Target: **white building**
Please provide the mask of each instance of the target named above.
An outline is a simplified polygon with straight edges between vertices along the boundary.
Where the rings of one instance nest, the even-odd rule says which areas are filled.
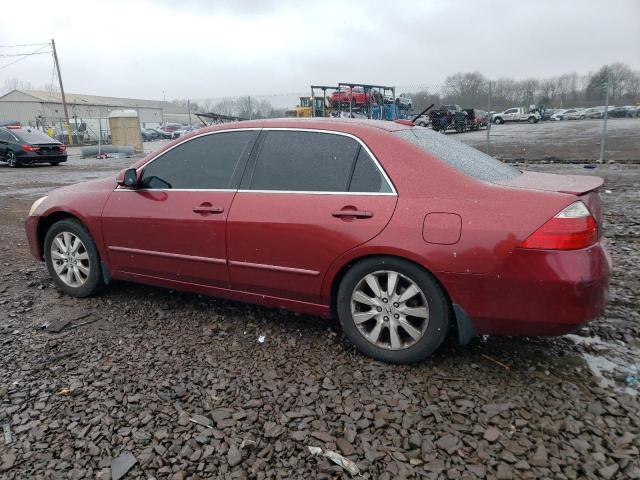
[[[190,122],[197,122],[197,118],[192,113],[191,120],[187,108],[168,102],[149,100],[84,95],[72,93],[65,93],[70,121],[82,122],[93,119],[106,119],[111,111],[122,109],[135,110],[138,114],[142,127],[153,127],[167,123],[189,124]],[[64,110],[60,92],[53,92],[34,90],[14,90],[0,97],[0,121],[18,121],[23,125],[60,127],[64,120]]]

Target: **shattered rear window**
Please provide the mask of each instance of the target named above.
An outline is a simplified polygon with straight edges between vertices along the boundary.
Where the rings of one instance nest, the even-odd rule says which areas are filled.
[[[450,138],[446,135],[424,128],[417,128],[413,127],[397,131],[393,133],[408,141],[422,150],[435,156],[465,174],[482,181],[493,182],[513,179],[520,175],[520,171],[482,152],[459,141]]]

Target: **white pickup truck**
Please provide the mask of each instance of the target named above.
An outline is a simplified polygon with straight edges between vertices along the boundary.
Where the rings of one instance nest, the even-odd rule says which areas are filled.
[[[506,122],[521,121],[526,121],[530,123],[536,123],[540,120],[541,116],[538,112],[531,111],[524,108],[511,108],[501,112],[493,114],[492,121],[496,124],[502,124]]]

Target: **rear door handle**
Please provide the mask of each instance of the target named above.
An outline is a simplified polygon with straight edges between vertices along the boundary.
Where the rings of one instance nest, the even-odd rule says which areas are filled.
[[[196,207],[195,206],[192,210],[196,213],[203,214],[219,214],[224,212],[224,208],[220,207],[207,206],[205,205],[201,205]]]
[[[368,211],[350,210],[341,210],[332,212],[332,216],[340,218],[342,217],[365,218],[371,218],[373,215],[373,213]]]

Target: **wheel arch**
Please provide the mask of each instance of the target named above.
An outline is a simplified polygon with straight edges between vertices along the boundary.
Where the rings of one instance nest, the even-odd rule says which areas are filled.
[[[368,259],[379,257],[390,257],[408,262],[416,266],[424,271],[431,276],[441,289],[447,300],[450,316],[449,332],[455,331],[460,344],[466,345],[472,338],[476,336],[474,328],[464,309],[459,305],[455,304],[451,296],[443,283],[433,271],[415,258],[408,252],[394,252],[392,253],[381,251],[379,252],[373,252],[354,256],[341,262],[339,267],[334,266],[334,272],[329,280],[325,278],[328,288],[328,296],[326,299],[329,303],[330,314],[332,318],[337,318],[337,296],[340,283],[348,271],[357,264]]]
[[[56,222],[66,219],[71,219],[76,220],[86,228],[85,224],[81,218],[67,211],[54,211],[47,215],[42,217],[38,223],[37,234],[38,244],[43,256],[44,256],[44,241],[48,231]]]
[[[434,272],[412,256],[399,252],[388,253],[388,252],[381,251],[377,252],[364,253],[345,259],[338,265],[333,266],[333,272],[329,279],[324,278],[328,288],[325,289],[325,300],[329,302],[332,315],[335,314],[336,299],[338,290],[340,283],[349,269],[358,263],[372,258],[381,257],[391,257],[411,263],[420,268],[430,275],[437,283],[445,294],[448,300],[450,305],[452,305],[452,300],[445,287]]]

